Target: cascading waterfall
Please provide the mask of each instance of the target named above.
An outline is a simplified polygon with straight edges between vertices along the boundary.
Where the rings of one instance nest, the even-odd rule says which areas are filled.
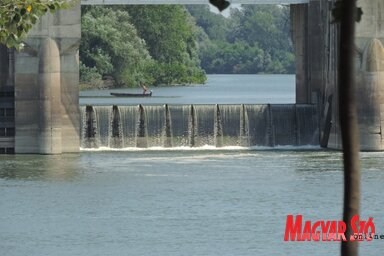
[[[242,104],[239,109],[240,113],[239,118],[240,116],[240,127],[238,144],[241,146],[249,147],[250,145],[249,126],[248,116],[246,108],[244,104]]]
[[[311,133],[305,131],[318,130],[318,117],[316,113],[317,111],[315,107],[309,108],[303,104],[296,104],[296,113],[297,135],[297,144],[300,145],[307,145],[305,144],[311,145],[318,144],[320,139],[319,132]]]
[[[146,148],[148,147],[148,143],[147,136],[148,138],[147,132],[146,113],[143,106],[141,105],[139,105],[139,115],[137,129],[136,135],[137,133],[136,143],[136,147],[141,148]]]
[[[188,131],[189,145],[190,147],[194,147],[196,144],[197,128],[196,114],[195,109],[193,105],[190,106],[190,111],[188,125]]]
[[[159,106],[143,106],[144,112],[145,110],[146,121],[147,135],[148,147],[153,147],[164,146],[164,141],[165,137],[164,137],[166,126],[166,107],[165,105],[161,105]]]
[[[110,116],[110,121],[109,121],[111,124],[109,128],[110,128],[109,135],[109,144],[108,142],[109,147],[114,148],[120,148],[124,147],[124,140],[122,124],[121,120],[121,116],[119,108],[117,106],[113,106],[112,110],[112,114]]]
[[[194,147],[201,147],[207,145],[211,145],[215,146],[215,105],[194,105],[194,110],[196,122],[195,123],[195,130],[196,132],[194,140],[195,140]]]
[[[272,145],[298,145],[297,137],[296,110],[296,105],[287,105],[283,104],[281,105],[271,105],[272,119],[272,127],[274,136]]]
[[[119,106],[120,113],[121,117],[121,124],[123,135],[123,143],[124,143],[123,147],[136,147],[137,129],[138,131],[137,126],[139,118],[139,106]]]
[[[81,146],[84,148],[98,148],[100,144],[100,140],[98,131],[98,127],[96,113],[93,107],[91,106],[87,106],[82,108],[81,114],[82,122],[81,136],[82,136],[81,142]]]
[[[294,146],[319,144],[318,119],[316,107],[312,105],[287,105],[224,105],[167,105],[109,106],[86,106],[81,108],[82,125],[81,130],[81,148],[91,148],[108,147],[112,148],[185,147],[201,147],[206,145],[218,147],[237,146],[247,147],[256,146],[267,146],[290,145]]]
[[[170,124],[169,130],[171,131],[172,147],[186,147],[193,146],[193,142],[190,141],[194,138],[194,134],[191,135],[190,133],[193,133],[194,125],[192,120],[194,120],[193,115],[194,111],[193,106],[189,105],[167,105],[169,113],[169,126]]]
[[[215,121],[214,128],[215,146],[218,147],[223,147],[223,132],[222,117],[219,105],[216,104],[215,108]]]
[[[257,145],[264,146],[273,146],[275,145],[272,140],[273,135],[271,119],[272,117],[270,111],[271,105],[245,105],[245,111],[244,115],[246,120],[244,122],[248,121],[248,133],[249,141],[248,139],[249,146]],[[247,125],[245,124],[246,129]]]
[[[165,127],[163,136],[164,140],[163,146],[169,148],[173,147],[172,146],[172,128],[170,111],[168,106],[167,104],[163,107],[165,107]]]
[[[96,134],[99,145],[99,147],[101,146],[105,147],[109,147],[110,136],[111,126],[112,125],[111,121],[112,107],[110,106],[97,106],[99,107],[94,107],[94,108],[96,115],[97,129]]]
[[[217,121],[216,121],[218,129],[217,130],[217,135],[221,135],[221,146],[248,146],[248,143],[246,143],[248,135],[248,120],[246,116],[242,111],[243,105],[216,105],[217,109]],[[217,147],[219,145],[216,143]]]

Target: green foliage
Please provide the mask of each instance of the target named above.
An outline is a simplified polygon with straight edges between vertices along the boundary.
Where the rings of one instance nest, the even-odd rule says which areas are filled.
[[[200,67],[197,44],[198,29],[188,12],[181,6],[116,6],[112,7],[82,7],[82,40],[80,48],[80,57],[86,68],[81,68],[81,75],[86,83],[93,84],[87,74],[95,71],[103,77],[112,76],[119,86],[135,87],[145,84],[151,85],[168,84],[203,83],[206,79],[205,73]]]
[[[206,80],[206,75],[204,71],[198,67],[189,67],[180,63],[156,63],[158,64],[151,67],[153,68],[149,71],[153,74],[155,78],[154,85],[176,85],[189,83],[193,83],[200,84]]]
[[[88,85],[88,87],[93,88],[101,88],[103,87],[103,83],[101,74],[98,71],[96,67],[92,67],[92,68],[85,66],[81,61],[80,64],[80,68],[79,66],[80,72],[80,84],[84,85]]]
[[[154,63],[146,48],[145,42],[138,37],[136,29],[130,22],[130,17],[127,12],[106,7],[91,7],[82,15],[82,39],[80,49],[80,57],[84,65],[91,69],[95,69],[101,76],[112,76],[119,86],[133,87],[138,86],[142,83],[150,83],[154,79],[148,75],[147,70],[152,67]]]
[[[155,84],[172,84],[195,83],[203,83],[206,79],[205,73],[200,67],[200,61],[198,55],[198,50],[197,39],[199,32],[193,19],[183,6],[173,5],[161,5],[159,6],[131,6],[126,8],[132,18],[131,20],[137,29],[140,37],[144,39],[148,47],[149,52],[156,62],[155,66],[151,69],[155,79]]]
[[[1,0],[0,7],[0,43],[5,45],[9,48],[14,47],[19,50],[22,46],[22,42],[25,38],[28,32],[39,19],[39,18],[49,11],[53,13],[59,9],[66,8],[76,1],[67,0]]]
[[[197,25],[201,27],[208,36],[210,40],[218,40],[225,41],[227,40],[227,36],[230,32],[229,23],[230,25],[230,19],[225,18],[223,15],[211,12],[208,5],[190,5],[186,7],[195,20]]]
[[[250,74],[259,73],[264,70],[264,52],[260,48],[256,47],[250,47],[247,43],[243,42],[237,42],[233,44],[226,42],[219,41],[215,41],[210,44],[206,45],[201,48],[201,55],[205,57],[202,58],[202,65],[205,69],[207,73],[243,73]]]
[[[204,6],[188,6],[188,9],[195,19],[197,24],[202,27],[203,31],[199,38],[199,44],[200,48],[199,55],[202,67],[208,73],[226,73],[243,74],[266,73],[294,73],[295,68],[294,61],[293,47],[290,38],[289,9],[285,7],[270,5],[258,5],[248,6],[246,8],[238,9],[231,9],[231,15],[227,18],[221,15],[210,12],[208,7]]]

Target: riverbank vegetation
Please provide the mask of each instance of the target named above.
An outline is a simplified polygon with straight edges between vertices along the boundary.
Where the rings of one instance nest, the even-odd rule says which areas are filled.
[[[144,84],[151,85],[168,85],[198,83],[205,83],[207,73],[248,74],[269,73],[294,73],[294,58],[290,36],[289,9],[285,7],[269,5],[258,5],[232,9],[230,16],[226,17],[211,12],[208,5],[202,6],[161,5],[154,6],[135,5],[137,6],[92,6],[82,7],[82,39],[80,49],[80,79],[85,88],[120,87],[137,87]]]
[[[284,74],[295,72],[294,65],[294,58],[293,49],[290,37],[290,23],[289,8],[275,5],[247,5],[242,9],[232,8],[229,17],[225,17],[219,14],[211,13],[208,6],[189,6],[188,10],[195,19],[198,26],[203,29],[199,44],[200,48],[200,56],[202,68],[208,73],[245,74],[272,73]]]

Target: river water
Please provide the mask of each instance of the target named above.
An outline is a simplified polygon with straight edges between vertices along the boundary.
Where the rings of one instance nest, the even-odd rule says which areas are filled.
[[[146,98],[120,98],[111,96],[109,92],[143,93],[141,89],[136,89],[92,90],[80,92],[80,104],[84,105],[88,104],[93,105],[124,105],[147,104],[266,104],[295,103],[295,75],[208,75],[208,79],[205,85],[193,85],[173,87],[149,87],[153,92],[153,96]]]
[[[7,256],[54,255],[62,256],[117,255],[270,255],[338,255],[340,245],[336,242],[283,242],[287,214],[301,214],[305,220],[339,220],[342,214],[342,189],[343,183],[341,153],[313,148],[287,147],[276,148],[228,148],[166,149],[96,150],[57,156],[21,155],[1,156],[0,167],[0,253]],[[362,219],[374,218],[376,233],[384,235],[384,220],[382,212],[384,200],[381,194],[384,177],[384,153],[378,152],[372,153],[364,152],[362,156]],[[360,243],[361,255],[381,255],[384,247],[384,239]],[[109,100],[116,101],[124,99],[96,97],[92,103]],[[292,89],[292,78],[281,76]],[[212,76],[219,81],[232,79],[224,76]],[[183,88],[176,88],[180,97],[174,98],[181,101]],[[295,92],[283,93],[288,100]],[[241,77],[237,76],[232,82],[241,82]],[[259,81],[260,76],[254,76],[256,85]],[[206,86],[216,87],[209,80]],[[279,95],[274,103],[282,99]],[[205,104],[208,99],[202,96]],[[93,98],[80,98],[89,101]]]

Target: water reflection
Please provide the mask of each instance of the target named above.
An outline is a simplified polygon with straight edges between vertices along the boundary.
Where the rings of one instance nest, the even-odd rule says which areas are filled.
[[[81,169],[80,164],[80,154],[70,154],[68,155],[8,155],[0,156],[0,179],[19,180],[62,181],[70,181],[75,179],[78,175]]]

